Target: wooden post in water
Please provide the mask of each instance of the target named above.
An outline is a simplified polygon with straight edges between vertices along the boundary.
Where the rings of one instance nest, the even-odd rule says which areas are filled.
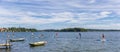
[[[10,35],[8,33],[6,43],[6,47],[8,50],[11,46],[10,41]]]
[[[11,45],[9,39],[10,36],[8,35],[7,34],[6,43],[0,44],[0,46],[5,46],[7,50],[8,49],[9,49]]]

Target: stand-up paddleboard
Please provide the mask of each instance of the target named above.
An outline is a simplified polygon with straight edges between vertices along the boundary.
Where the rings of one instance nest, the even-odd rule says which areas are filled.
[[[102,42],[107,40],[105,39],[99,39],[95,41],[102,41]]]
[[[101,39],[101,41],[106,41],[106,39]]]

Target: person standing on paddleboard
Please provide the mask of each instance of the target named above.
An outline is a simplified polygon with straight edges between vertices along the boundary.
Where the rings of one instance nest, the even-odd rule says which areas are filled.
[[[102,39],[105,39],[105,37],[103,33],[102,35]]]
[[[80,39],[81,37],[81,33],[79,33]]]
[[[100,40],[104,42],[105,41],[106,41],[104,34],[102,34],[102,39]]]

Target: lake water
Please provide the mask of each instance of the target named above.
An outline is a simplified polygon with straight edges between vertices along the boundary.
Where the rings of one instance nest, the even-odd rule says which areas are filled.
[[[113,31],[109,32],[80,32],[81,34],[81,39],[79,36],[79,32],[57,32],[59,34],[57,35],[59,36],[55,37],[56,32],[38,32],[34,32],[34,37],[31,36],[32,33],[30,32],[16,32],[14,33],[14,37],[12,37],[12,32],[11,34],[11,32],[1,32],[0,35],[0,43],[5,43],[7,38],[6,39],[6,34],[7,34],[11,35],[10,39],[11,38],[18,38],[24,37],[25,39],[25,41],[15,42],[11,42],[12,46],[11,45],[11,49],[4,49],[4,47],[0,47],[0,52],[120,52],[120,32],[111,32]],[[38,41],[47,41],[47,44],[43,45],[45,46],[30,47],[29,43],[33,42],[37,42]],[[103,42],[99,41],[97,41],[101,39],[101,34],[105,33],[103,34],[105,34],[105,37],[107,41]],[[44,35],[40,37],[41,34],[42,34]]]

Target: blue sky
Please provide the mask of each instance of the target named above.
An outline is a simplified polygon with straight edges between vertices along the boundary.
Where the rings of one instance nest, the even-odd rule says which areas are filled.
[[[120,1],[118,0],[0,0],[0,27],[24,27],[28,28],[45,29],[54,29],[69,28],[78,27],[94,29],[120,29]]]

